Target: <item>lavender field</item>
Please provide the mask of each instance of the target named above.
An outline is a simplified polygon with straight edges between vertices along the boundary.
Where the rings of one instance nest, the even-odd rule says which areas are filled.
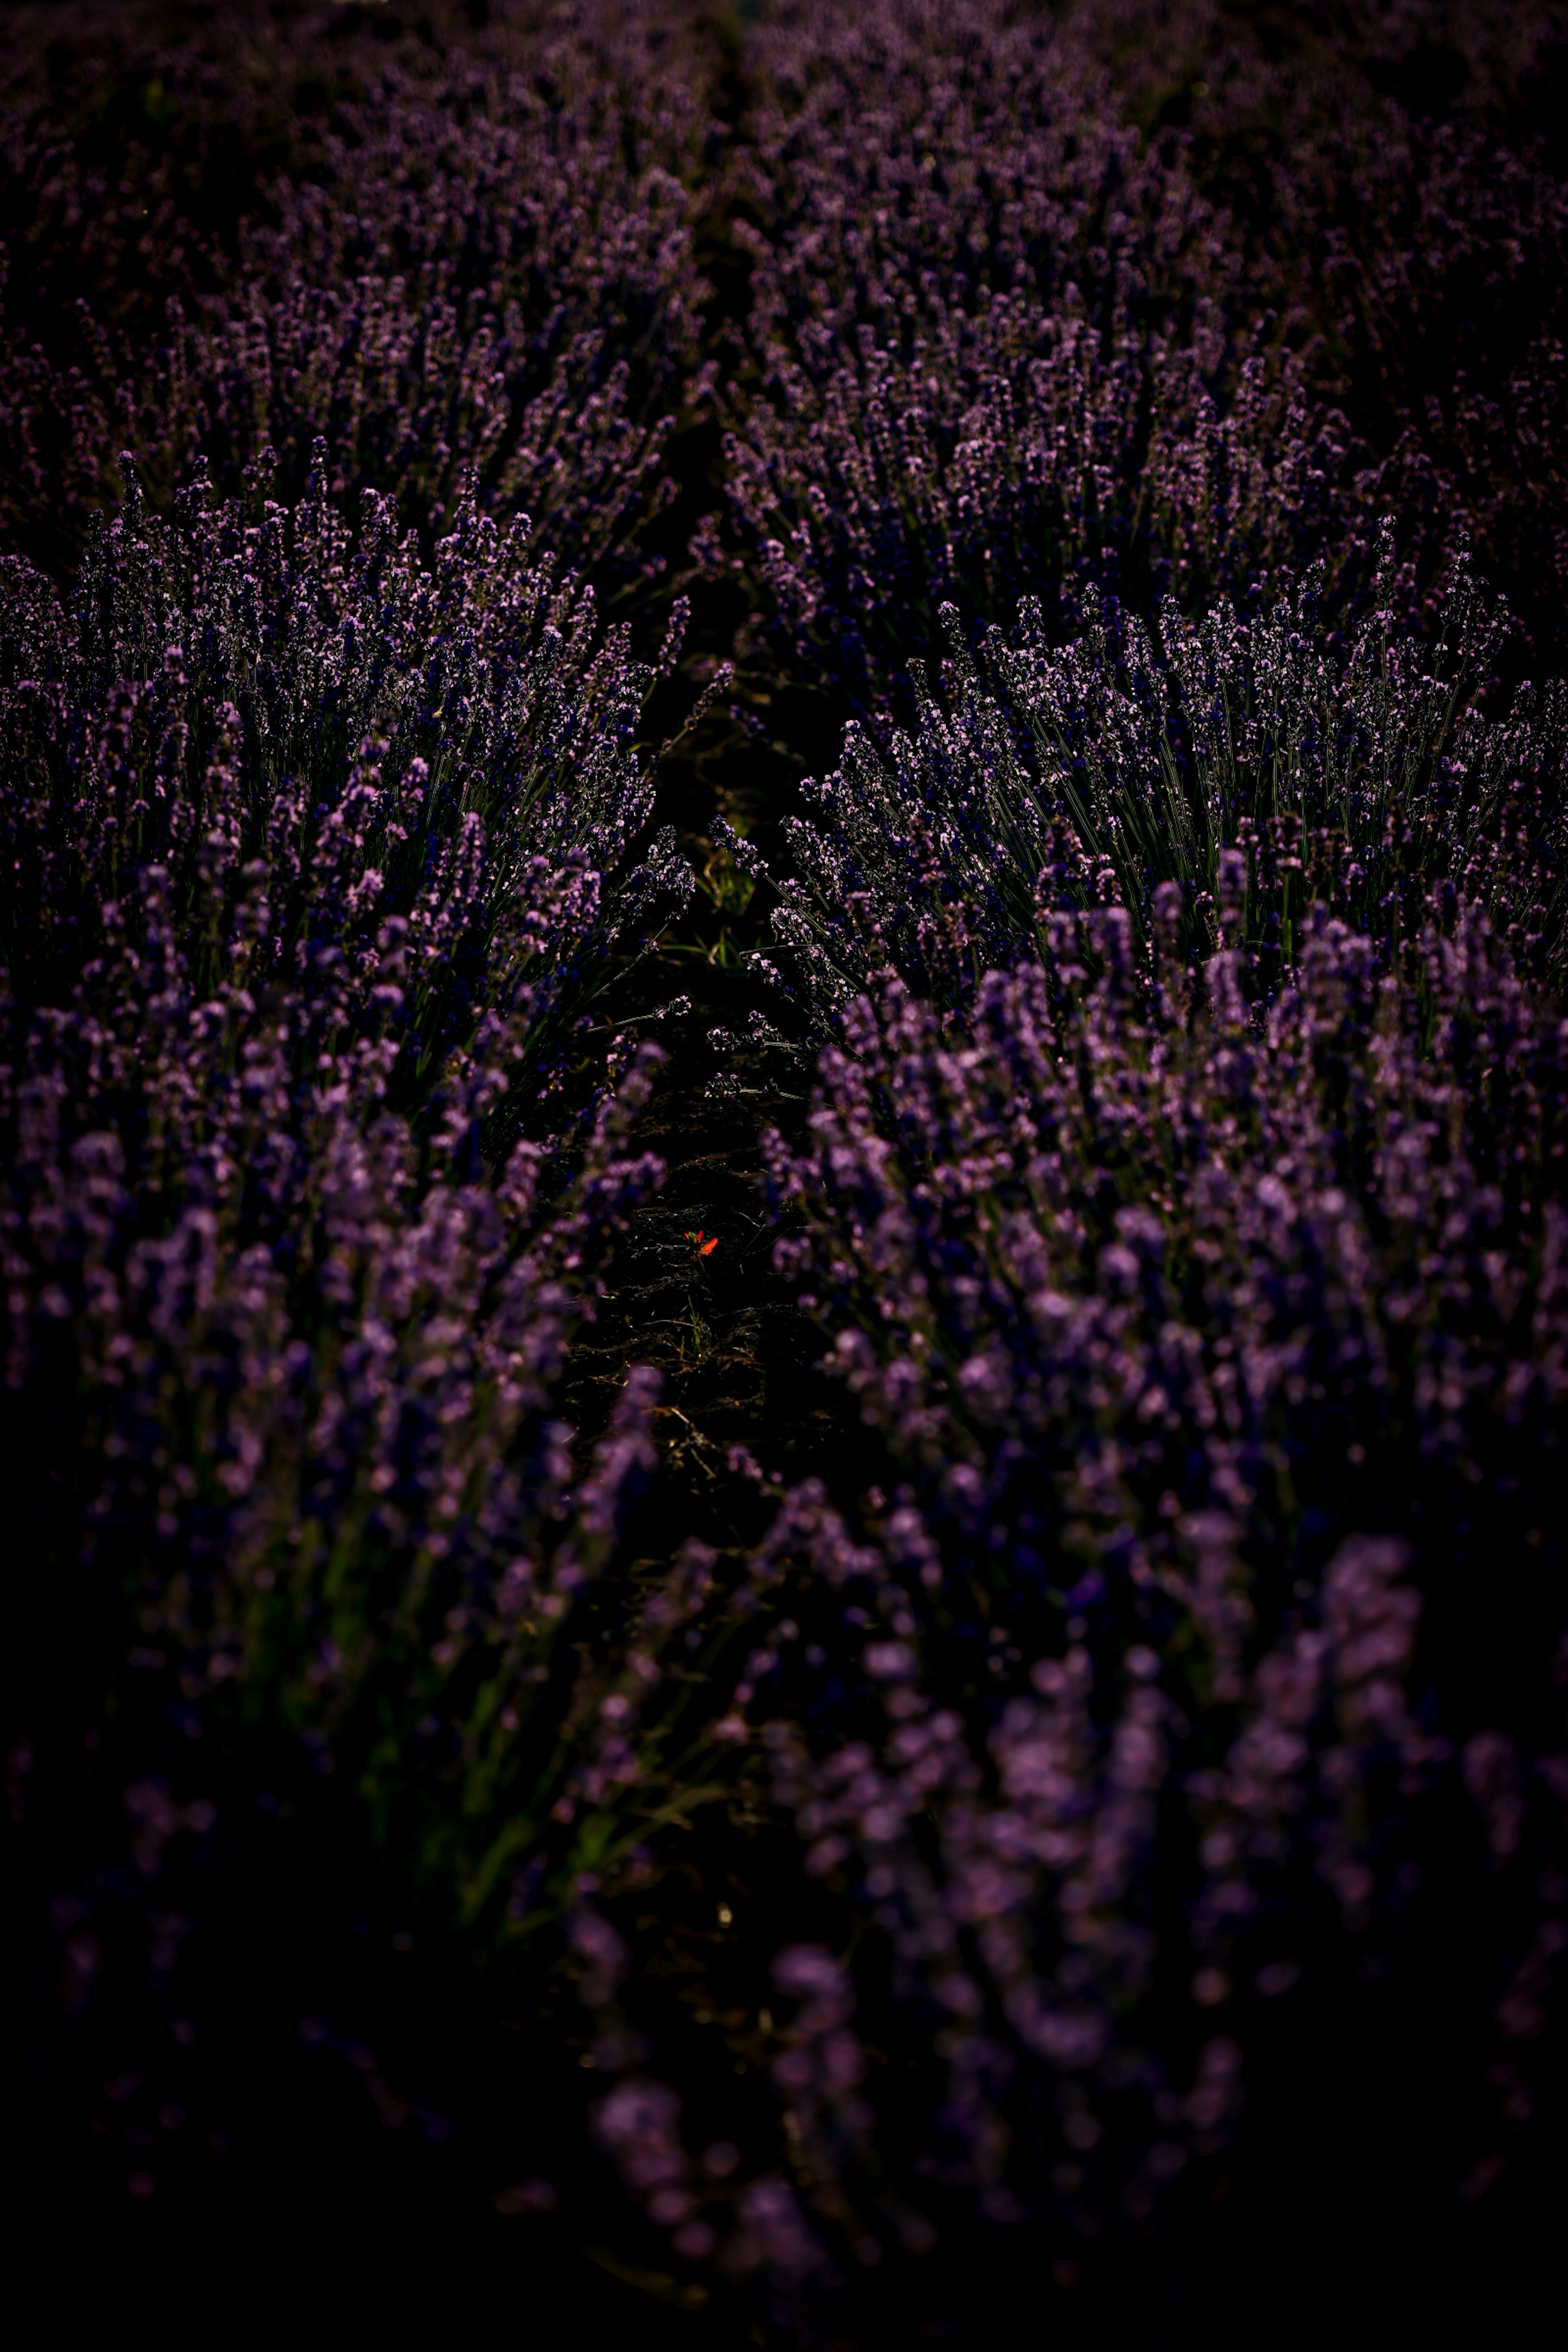
[[[4,1276],[5,2210],[26,2276],[68,2324],[501,2327],[531,2342],[862,2349],[1539,2339],[1568,2177],[1568,6],[1481,0],[27,0],[0,22],[0,1242]]]

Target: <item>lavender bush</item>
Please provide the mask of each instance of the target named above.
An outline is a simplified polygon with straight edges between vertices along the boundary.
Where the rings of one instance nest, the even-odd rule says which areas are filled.
[[[1248,1018],[1235,948],[1211,959],[1199,1010],[1169,929],[1141,988],[1122,907],[1050,912],[1041,958],[985,979],[962,1026],[884,979],[823,1055],[806,1150],[773,1143],[773,1185],[796,1231],[779,1242],[876,1437],[879,1474],[847,1519],[817,1486],[792,1493],[748,1574],[750,1650],[715,1743],[761,1741],[815,1875],[835,1897],[823,1939],[777,1955],[773,1983],[798,2009],[772,2030],[776,2124],[730,2130],[752,2160],[735,2180],[701,2179],[679,2137],[675,2099],[630,2084],[602,2110],[608,2144],[680,2252],[767,2275],[784,2305],[900,2247],[921,2253],[967,2193],[994,2225],[1033,2221],[1059,2257],[1150,2219],[1173,2183],[1232,2149],[1273,2003],[1295,2004],[1294,2033],[1320,2053],[1318,2145],[1344,2152],[1365,2127],[1354,2011],[1388,1979],[1420,2038],[1463,2006],[1418,2109],[1453,2191],[1485,2188],[1510,2129],[1528,2122],[1546,1989],[1567,1946],[1561,1556],[1553,1498],[1563,1475],[1564,1041],[1557,1016],[1531,999],[1479,905],[1436,891],[1406,974],[1320,906],[1268,1017]],[[925,2044],[939,2062],[921,2116],[893,2052]]]
[[[1547,660],[1562,658],[1550,579],[1559,580],[1563,493],[1543,436],[1563,234],[1562,189],[1536,157],[1499,149],[1479,120],[1431,126],[1379,94],[1386,76],[1346,74],[1342,54],[1273,57],[1195,7],[1158,28],[1139,9],[1070,14],[924,8],[783,12],[758,42],[756,69],[765,93],[744,159],[742,236],[754,255],[745,369],[727,396],[730,513],[775,643],[870,716],[885,716],[892,670],[934,646],[941,602],[1004,621],[1022,592],[1038,594],[1052,634],[1072,630],[1086,589],[1150,610],[1168,592],[1190,607],[1323,559],[1332,601],[1357,603],[1370,593],[1380,512],[1402,513],[1410,610],[1452,560],[1458,529],[1468,525],[1491,570],[1522,595]],[[1147,85],[1153,58],[1183,58],[1173,121]],[[1154,121],[1127,121],[1127,78]],[[710,531],[699,552],[717,566],[722,543]],[[1212,89],[1194,58],[1216,49]]]
[[[547,1816],[559,1679],[548,1663],[614,1545],[620,1491],[647,1469],[654,1381],[634,1370],[594,1469],[579,1480],[553,1399],[570,1332],[591,1311],[611,1237],[661,1178],[659,1160],[627,1147],[659,1050],[608,1035],[593,999],[690,882],[662,835],[643,856],[651,793],[627,742],[653,675],[596,628],[593,601],[465,505],[428,570],[374,494],[352,530],[327,494],[325,448],[300,506],[216,504],[197,483],[164,526],[135,497],[95,540],[68,604],[19,562],[8,566],[4,640],[5,1322],[8,1451],[28,1563],[8,1703],[39,1804],[88,1739],[153,1845],[213,1809],[189,1738],[229,1717],[286,1727],[353,1778],[387,1838],[480,1911],[532,1805]],[[156,1689],[146,1752],[125,1748]]]
[[[1510,10],[1476,0],[1444,8],[1350,9],[1332,39],[1304,20],[1283,39],[1262,19],[1247,28],[1204,0],[1173,13],[1163,32],[1139,0],[1085,18],[1089,43],[1150,138],[1179,143],[1197,186],[1239,231],[1254,295],[1292,323],[1323,396],[1340,405],[1378,462],[1380,497],[1426,533],[1427,578],[1441,577],[1458,519],[1525,621],[1542,669],[1561,670],[1563,482],[1540,424],[1554,395],[1563,222],[1562,151],[1552,129],[1565,23],[1556,5]]]
[[[405,512],[441,520],[473,471],[500,511],[522,510],[580,565],[617,553],[673,488],[659,463],[695,348],[704,285],[693,268],[688,193],[677,173],[689,164],[702,123],[688,78],[670,74],[649,23],[634,15],[603,27],[604,46],[557,37],[535,61],[529,80],[459,73],[428,90],[392,79],[331,130],[315,176],[278,190],[279,226],[258,227],[241,255],[245,306],[173,360],[190,385],[192,445],[223,448],[238,464],[268,440],[303,455],[315,434],[330,436],[345,479],[387,488]]]
[[[874,709],[886,691],[888,653],[923,651],[944,598],[1000,616],[1027,587],[1070,614],[1086,588],[1212,590],[1335,533],[1337,556],[1353,574],[1356,551],[1337,487],[1346,458],[1343,422],[1309,416],[1291,352],[1268,350],[1261,320],[1248,316],[1235,240],[1190,182],[1114,117],[1075,39],[1043,19],[997,14],[994,22],[921,8],[774,27],[760,47],[773,102],[759,115],[748,194],[772,232],[755,231],[750,331],[761,394],[737,406],[727,450],[731,506],[777,618],[780,643]]]
[[[1147,980],[1157,940],[1194,973],[1217,947],[1238,952],[1237,979],[1248,998],[1270,999],[1297,962],[1309,908],[1327,908],[1395,958],[1419,936],[1435,884],[1489,908],[1525,970],[1556,977],[1563,950],[1564,707],[1561,684],[1520,688],[1505,719],[1489,719],[1482,704],[1509,624],[1461,558],[1431,647],[1402,633],[1379,604],[1348,643],[1321,623],[1318,580],[1295,583],[1244,622],[1227,606],[1190,621],[1167,601],[1157,637],[1110,599],[1082,637],[1053,649],[1037,601],[1025,599],[1013,639],[990,632],[981,669],[968,656],[958,614],[945,607],[951,693],[944,708],[918,664],[912,672],[915,729],[892,735],[889,765],[852,721],[840,769],[802,789],[813,816],[784,823],[792,875],[778,879],[773,925],[789,971],[761,956],[758,968],[819,1034],[874,972],[891,965],[920,992],[953,1003],[970,999],[983,973],[1034,953],[1054,905],[1116,901],[1126,910],[1125,952]],[[773,878],[761,855],[726,827],[734,858],[758,878]],[[1392,592],[1395,565],[1389,530],[1378,577]]]
[[[257,27],[256,93],[237,121],[204,126],[250,149],[256,180],[222,240],[165,164],[134,140],[122,218],[94,219],[100,278],[76,258],[89,289],[70,302],[66,222],[104,204],[89,152],[59,148],[53,105],[18,127],[8,159],[11,208],[29,222],[6,368],[7,500],[14,527],[31,541],[58,536],[60,492],[78,516],[118,491],[110,456],[130,445],[151,488],[165,499],[199,452],[228,488],[269,449],[282,495],[300,496],[318,437],[329,440],[338,491],[373,487],[394,497],[401,518],[440,534],[473,476],[496,511],[527,510],[555,551],[634,572],[645,557],[625,544],[670,494],[659,460],[694,353],[703,284],[693,265],[686,186],[704,122],[688,42],[655,15],[589,9],[538,30],[521,58],[504,44],[485,58],[405,43],[344,79],[327,8],[306,29],[302,59],[317,104],[279,135],[274,85],[291,67]],[[153,91],[150,140],[190,68],[132,48],[121,69],[131,92]],[[125,301],[124,277],[152,278],[140,302]]]

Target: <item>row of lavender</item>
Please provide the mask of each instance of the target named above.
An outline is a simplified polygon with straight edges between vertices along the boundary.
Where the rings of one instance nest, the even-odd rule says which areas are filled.
[[[203,2063],[233,1988],[201,1992],[215,1881],[253,1867],[255,1805],[300,1815],[286,1751],[338,1786],[448,1911],[547,1826],[588,1591],[614,1552],[618,1496],[651,1459],[646,1379],[580,1465],[558,1402],[564,1352],[601,1286],[613,1240],[663,1172],[632,1133],[660,1052],[612,1026],[606,992],[690,894],[637,737],[650,688],[679,657],[683,605],[641,664],[585,575],[599,558],[615,590],[628,520],[658,509],[658,461],[701,299],[680,180],[694,100],[680,66],[647,75],[652,25],[531,30],[510,72],[467,56],[342,58],[326,14],[300,51],[286,25],[218,25],[216,44],[123,56],[118,88],[63,39],[11,118],[5,484],[13,534],[64,580],[8,557],[4,589],[7,1474],[19,1510],[6,1695],[19,1876],[29,1911],[21,2064],[87,2084],[76,2132],[110,2114],[120,2197],[178,2178],[184,2141],[235,2133],[234,2090]],[[226,147],[271,163],[263,195],[222,226]],[[313,66],[334,100],[319,121],[307,93]]]
[[[1320,2053],[1312,2130],[1324,2168],[1346,2165],[1369,2119],[1361,2008],[1387,1982],[1405,2007],[1376,2030],[1426,2083],[1405,2122],[1440,2197],[1483,2193],[1534,2107],[1550,1987],[1568,1946],[1568,1666],[1561,1579],[1568,1045],[1559,1004],[1564,700],[1452,725],[1485,633],[1461,582],[1435,675],[1376,623],[1340,661],[1293,625],[1166,625],[1166,660],[1095,632],[1061,654],[994,646],[1001,701],[965,666],[957,709],[931,700],[887,770],[861,740],[822,793],[763,969],[825,1029],[805,1148],[769,1139],[776,1248],[876,1438],[878,1481],[852,1498],[796,1486],[740,1586],[686,1604],[713,1637],[743,1609],[747,1647],[713,1740],[761,1748],[834,1925],[773,1958],[773,1986],[794,2004],[773,2069],[801,2202],[769,2175],[733,2200],[687,2160],[674,2105],[639,2074],[605,2103],[600,2127],[679,2248],[816,2287],[926,2232],[964,2191],[994,2222],[1050,2221],[1062,2245],[1148,2220],[1188,2168],[1227,2166],[1271,2004],[1292,2004],[1288,2033]],[[647,1781],[668,1752],[658,1693],[631,1686],[614,1717],[624,1772]],[[575,1927],[610,2002],[630,1956],[584,1915]],[[923,2042],[941,2062],[918,2119],[890,2048]]]
[[[1405,598],[1429,598],[1466,527],[1488,572],[1521,603],[1547,665],[1557,667],[1566,512],[1550,422],[1561,390],[1564,203],[1550,142],[1555,12],[1444,10],[1440,47],[1422,16],[1370,16],[1339,42],[1251,40],[1199,0],[1157,29],[1132,1],[1057,24],[1026,8],[758,11],[747,30],[681,7],[516,13],[486,42],[450,46],[384,17],[354,48],[335,10],[287,28],[246,16],[237,73],[226,22],[174,53],[125,43],[111,82],[91,23],[17,67],[5,128],[5,527],[19,542],[67,562],[129,446],[165,496],[205,453],[228,491],[265,450],[291,499],[325,434],[338,488],[394,495],[403,521],[436,530],[472,473],[492,510],[526,509],[564,558],[627,585],[659,572],[669,437],[707,418],[726,436],[718,499],[694,543],[704,573],[735,572],[773,650],[875,708],[901,658],[931,649],[942,600],[1001,623],[1032,592],[1069,628],[1084,587],[1194,604],[1321,556],[1342,596],[1370,587],[1380,515],[1399,511]],[[1458,102],[1432,104],[1418,70],[1432,57]]]
[[[66,589],[8,565],[4,670],[7,1380],[29,1567],[16,1601],[14,1806],[49,1837],[60,1999],[89,2018],[115,1906],[141,1916],[151,1978],[176,1968],[163,1849],[221,1836],[192,1739],[281,1725],[354,1788],[400,1869],[519,1968],[563,1919],[595,2035],[596,2135],[679,2262],[755,2280],[786,2329],[860,2269],[1028,2219],[1073,2263],[1224,2166],[1280,2003],[1357,2130],[1350,2036],[1386,1982],[1438,2084],[1437,2189],[1483,2189],[1534,2104],[1551,1976],[1568,1943],[1560,1463],[1565,1379],[1563,689],[1499,690],[1509,626],[1469,565],[1536,580],[1535,637],[1553,651],[1561,488],[1530,420],[1552,401],[1561,187],[1488,127],[1331,104],[1323,63],[1210,65],[1225,129],[1268,154],[1269,114],[1311,134],[1285,243],[1216,202],[1199,129],[1138,132],[1107,35],[976,9],[837,19],[775,10],[745,40],[658,10],[376,62],[222,250],[186,251],[175,190],[121,177],[97,205],[79,152],[18,129],[10,160],[31,210],[14,276],[43,312],[73,205],[140,253],[166,319],[76,320],[93,366],[16,334],[4,364],[14,529],[33,545],[114,491]],[[672,437],[722,453],[682,580],[703,614],[740,609],[737,723],[766,734],[769,688],[802,680],[854,719],[842,764],[767,850],[712,827],[775,910],[752,1023],[719,1080],[816,1061],[808,1128],[766,1147],[777,1256],[866,1420],[873,1480],[784,1492],[760,1550],[688,1545],[651,1580],[616,1549],[625,1500],[654,1460],[656,1381],[637,1370],[585,1476],[552,1398],[619,1232],[660,1180],[634,1128],[659,1059],[618,1022],[628,965],[691,887],[656,816],[643,705],[680,658],[667,518],[706,502],[662,467]],[[810,1937],[732,1957],[731,1998],[671,2005],[637,1962],[701,1793],[743,1798],[795,1830]],[[1467,331],[1512,320],[1507,384],[1422,410],[1405,330],[1468,251]],[[1425,223],[1416,282],[1372,284],[1376,242],[1401,217]],[[1398,417],[1352,421],[1359,338]],[[704,2044],[766,2054],[731,2103]],[[663,648],[640,667],[606,594]]]

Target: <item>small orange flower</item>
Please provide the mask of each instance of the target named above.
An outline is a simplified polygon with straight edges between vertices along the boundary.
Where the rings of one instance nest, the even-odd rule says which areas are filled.
[[[699,1260],[706,1257],[718,1246],[718,1236],[713,1236],[705,1240],[701,1229],[698,1229],[695,1233],[688,1231],[683,1236],[692,1246],[693,1260]]]

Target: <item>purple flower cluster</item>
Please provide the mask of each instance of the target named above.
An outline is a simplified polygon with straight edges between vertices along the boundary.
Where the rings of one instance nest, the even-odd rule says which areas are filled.
[[[212,1807],[186,1738],[231,1717],[285,1727],[359,1781],[390,1834],[416,1834],[461,1906],[481,1909],[547,1812],[560,1701],[548,1662],[616,1545],[620,1500],[648,1471],[657,1376],[633,1369],[593,1467],[579,1478],[553,1399],[572,1329],[591,1314],[612,1239],[663,1175],[629,1136],[662,1054],[611,1034],[593,999],[691,886],[666,835],[647,845],[651,788],[628,740],[654,676],[597,625],[593,598],[464,503],[428,567],[373,492],[352,527],[327,492],[322,448],[301,502],[214,502],[199,480],[165,526],[131,492],[116,521],[98,528],[68,602],[17,560],[8,563],[0,642],[4,1192],[0,1198],[8,1462],[25,1553],[47,1568],[24,1602],[17,1654],[50,1661],[16,1705],[44,1724],[29,1748],[36,1801],[84,1739],[122,1770],[126,1690],[162,1691],[180,1736],[154,1727],[126,1802],[137,1857]]]
[[[1081,635],[1053,648],[1037,599],[1025,598],[1012,641],[992,629],[979,666],[967,655],[959,614],[946,606],[945,704],[913,666],[914,728],[892,732],[887,761],[852,721],[838,770],[803,789],[812,817],[786,819],[782,832],[794,874],[779,879],[773,927],[788,971],[760,956],[757,968],[819,1034],[876,971],[892,966],[918,991],[952,1004],[971,998],[981,975],[1043,947],[1053,908],[1117,903],[1123,927],[1092,951],[1126,957],[1146,982],[1163,958],[1165,987],[1186,1000],[1204,961],[1223,948],[1244,998],[1270,1002],[1300,957],[1308,908],[1326,908],[1395,960],[1419,938],[1434,887],[1489,910],[1524,972],[1556,977],[1563,955],[1567,705],[1561,682],[1520,688],[1505,718],[1488,718],[1483,700],[1509,626],[1460,555],[1432,646],[1396,629],[1384,603],[1349,636],[1322,625],[1318,579],[1286,581],[1277,603],[1187,618],[1167,599],[1156,635],[1109,598]],[[723,827],[736,859],[761,879],[769,870],[756,850]],[[1389,527],[1376,584],[1391,593],[1395,567]]]
[[[61,499],[76,519],[121,489],[111,460],[124,444],[163,497],[204,454],[226,488],[270,450],[281,496],[299,497],[319,437],[330,444],[334,490],[387,492],[403,520],[441,533],[476,476],[489,506],[530,512],[550,545],[580,568],[605,558],[633,572],[650,558],[633,540],[670,493],[660,460],[697,348],[705,287],[694,266],[687,187],[706,123],[686,37],[650,12],[588,8],[482,58],[402,45],[346,82],[334,68],[332,9],[321,9],[290,58],[272,27],[256,27],[255,90],[235,121],[205,121],[205,143],[253,149],[257,183],[224,243],[169,161],[133,139],[114,188],[83,150],[59,142],[59,92],[17,123],[7,160],[10,209],[27,224],[1,374],[0,423],[10,523],[28,540],[58,540]],[[187,60],[125,47],[120,70],[130,89],[156,94],[147,142],[176,91],[200,121],[213,95]],[[316,105],[279,134],[270,85],[317,74]],[[72,257],[71,230],[90,221],[89,250]],[[125,298],[139,275],[150,280],[139,303]]]
[[[1306,415],[1291,354],[1251,350],[1233,241],[1184,173],[1146,152],[1087,68],[1076,40],[1044,19],[981,19],[922,6],[773,28],[760,47],[774,98],[757,121],[752,200],[770,229],[755,232],[750,338],[763,395],[736,405],[728,451],[731,515],[754,554],[784,644],[874,708],[887,691],[888,654],[925,650],[942,602],[954,596],[999,616],[1044,581],[1066,614],[1084,589],[1121,587],[1125,571],[1189,593],[1247,578],[1251,567],[1344,527],[1333,493],[1345,457],[1331,423]]]
[[[1145,611],[1171,593],[1186,607],[1323,561],[1337,605],[1370,593],[1380,515],[1396,509],[1405,533],[1405,598],[1442,573],[1467,523],[1490,568],[1520,584],[1555,660],[1562,641],[1546,576],[1561,583],[1564,485],[1549,453],[1565,219],[1561,184],[1534,160],[1499,151],[1480,123],[1425,125],[1335,64],[1273,63],[1205,9],[1056,13],[923,5],[781,12],[759,36],[755,68],[765,94],[740,168],[746,210],[736,226],[754,265],[742,369],[724,397],[730,518],[779,649],[881,719],[903,659],[934,649],[941,603],[1005,622],[1020,593],[1038,595],[1052,635],[1075,626],[1082,597],[1108,592]],[[1124,65],[1143,47],[1184,58],[1197,111],[1191,126],[1129,121]],[[1220,50],[1210,86],[1189,61],[1206,45]],[[710,525],[698,552],[718,566],[723,543]],[[1226,168],[1241,149],[1265,184]]]
[[[880,1477],[846,1515],[814,1484],[791,1494],[747,1578],[752,1649],[718,1739],[757,1739],[847,1947],[869,1933],[888,1971],[868,2066],[853,1969],[825,1948],[780,1954],[773,1981],[804,2003],[772,2074],[821,2279],[928,2237],[959,2197],[995,2224],[1034,2219],[1064,2245],[1149,2220],[1173,2185],[1228,2150],[1247,2095],[1249,2047],[1288,1998],[1302,2034],[1329,2033],[1327,2144],[1357,2128],[1354,2067],[1333,2053],[1342,1987],[1395,1974],[1418,2018],[1443,2011],[1448,1966],[1441,1924],[1460,1888],[1492,2041],[1477,2057],[1470,2017],[1445,2093],[1482,2141],[1529,2119],[1545,1986],[1568,1947],[1566,1648],[1555,1496],[1563,1476],[1568,1035],[1518,977],[1482,907],[1437,888],[1405,971],[1320,907],[1268,1015],[1249,1016],[1226,949],[1211,959],[1201,1010],[1157,953],[1152,987],[1138,985],[1121,906],[1050,914],[1041,956],[985,978],[962,1024],[886,976],[822,1056],[806,1149],[773,1145],[780,1257],[803,1285],[877,1446]],[[709,2189],[735,2217],[720,2262],[765,2269],[793,2295],[807,2259],[755,2243],[741,2181]],[[941,2062],[923,2115],[887,2053],[908,2036]]]

